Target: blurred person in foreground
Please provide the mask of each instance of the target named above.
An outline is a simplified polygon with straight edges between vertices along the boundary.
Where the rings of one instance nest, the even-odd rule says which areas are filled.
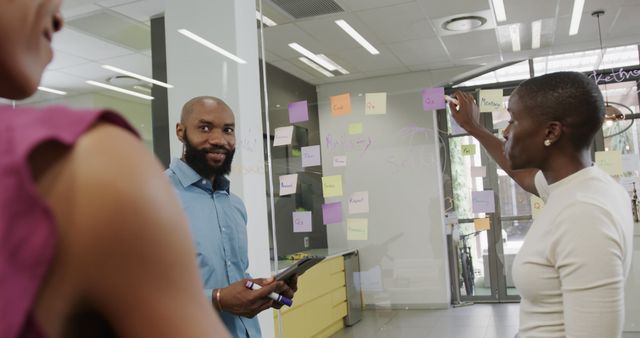
[[[220,320],[202,295],[187,223],[174,193],[159,164],[122,117],[109,111],[86,110],[80,111],[57,107],[41,109],[0,107],[0,338],[29,337],[141,337],[229,337]],[[52,59],[51,40],[62,25],[59,0],[0,0],[0,44],[4,47],[0,57],[0,97],[11,100],[23,99],[35,93],[45,67]]]

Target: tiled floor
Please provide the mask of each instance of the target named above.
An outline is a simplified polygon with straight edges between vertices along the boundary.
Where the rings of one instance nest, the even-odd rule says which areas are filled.
[[[354,326],[346,328],[332,336],[332,338],[412,338],[416,337],[433,338],[513,338],[517,331],[518,321],[519,304],[476,304],[470,306],[440,310],[370,310],[364,311],[362,320]],[[621,338],[640,338],[640,334],[628,333]]]

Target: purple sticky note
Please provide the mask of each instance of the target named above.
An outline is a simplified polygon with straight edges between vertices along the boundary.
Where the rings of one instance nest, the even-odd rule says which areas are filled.
[[[307,121],[309,119],[308,112],[308,105],[306,100],[302,101],[292,102],[288,104],[288,108],[289,116],[290,123],[294,123]]]
[[[302,167],[306,167],[315,166],[321,165],[320,145],[314,145],[316,146],[301,147],[302,159]]]
[[[445,107],[444,92],[444,88],[440,87],[435,88],[424,88],[422,91],[423,110],[428,111],[440,109],[444,109]]]
[[[323,216],[323,224],[333,224],[342,222],[342,209],[341,202],[337,202],[333,203],[322,204]]]
[[[312,213],[309,211],[303,211],[301,212],[293,212],[293,232],[312,232]]]

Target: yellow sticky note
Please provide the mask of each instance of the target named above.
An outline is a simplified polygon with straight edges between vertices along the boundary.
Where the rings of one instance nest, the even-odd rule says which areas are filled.
[[[387,96],[387,92],[383,92],[379,93],[365,93],[365,115],[375,115],[386,114]]]
[[[350,94],[348,93],[334,96],[330,96],[331,110],[333,116],[340,116],[350,114],[352,110],[350,98]]]
[[[503,89],[494,89],[492,90],[480,90],[479,97],[479,104],[480,112],[491,112],[499,110],[503,107]]]
[[[347,240],[352,241],[360,240],[358,241],[368,240],[368,219],[364,218],[347,218]]]
[[[620,151],[600,151],[595,153],[595,161],[598,166],[604,171],[610,175],[617,176],[622,175],[622,156]]]
[[[462,145],[461,147],[462,155],[465,156],[472,156],[476,154],[476,145],[474,144],[470,144],[468,145]]]
[[[534,195],[531,195],[530,200],[531,207],[532,219],[536,219],[538,215],[542,209],[544,205],[544,201],[540,198]]]
[[[361,123],[350,123],[348,126],[348,131],[350,135],[362,134],[363,130],[363,124]]]
[[[335,175],[333,176],[328,176],[322,177],[323,191],[323,195],[325,198],[330,197],[338,197],[343,195],[342,188],[342,175]]]
[[[475,231],[479,232],[480,231],[489,230],[490,228],[490,219],[488,218],[482,218],[478,219],[474,219],[474,225]]]

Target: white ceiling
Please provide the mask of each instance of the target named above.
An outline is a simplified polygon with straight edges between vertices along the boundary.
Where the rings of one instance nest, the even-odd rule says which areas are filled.
[[[317,84],[422,70],[440,69],[465,65],[490,66],[509,61],[582,50],[598,48],[597,20],[590,15],[593,10],[603,9],[607,12],[601,19],[605,47],[639,43],[640,35],[640,0],[586,0],[579,34],[572,36],[568,35],[573,0],[504,0],[508,20],[499,24],[496,30],[489,0],[334,0],[343,8],[344,12],[296,20],[268,0],[263,0],[263,12],[279,24],[264,30],[266,60],[276,66],[313,84]],[[163,12],[166,0],[64,0],[63,15],[68,23],[62,31],[54,37],[55,58],[43,77],[42,85],[74,93],[98,90],[85,84],[86,80],[104,81],[115,74],[102,68],[105,63],[151,77],[151,50],[131,47],[132,41],[123,39],[123,26],[136,32],[150,32],[149,17]],[[299,54],[287,46],[294,41],[317,54],[325,54],[352,74],[328,78],[298,61]],[[453,34],[440,30],[439,25],[446,18],[475,12],[488,16],[487,28],[461,34]],[[380,55],[371,55],[347,35],[333,22],[343,18],[380,51]],[[499,41],[499,30],[510,24],[520,24],[522,52],[511,52],[511,41]],[[530,23],[543,18],[543,47],[535,50],[531,50]],[[91,28],[92,17],[102,19]],[[149,40],[139,42],[139,46],[149,46]],[[118,24],[107,25],[104,20],[110,19]],[[38,97],[53,95],[39,92]]]

